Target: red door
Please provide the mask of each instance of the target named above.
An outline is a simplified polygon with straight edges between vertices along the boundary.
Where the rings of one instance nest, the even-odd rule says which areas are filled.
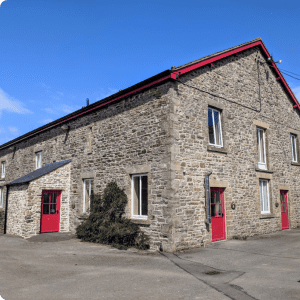
[[[226,238],[225,227],[225,221],[224,200],[224,189],[220,188],[211,188],[211,219],[212,237],[212,241],[214,241],[221,240]]]
[[[41,210],[41,233],[48,232],[58,232],[59,230],[60,216],[60,201],[61,191],[55,190],[43,190],[42,193],[42,197],[41,201],[42,205]]]
[[[288,210],[287,193],[287,191],[282,190],[280,191],[281,209],[281,213],[282,229],[288,229],[289,227]]]

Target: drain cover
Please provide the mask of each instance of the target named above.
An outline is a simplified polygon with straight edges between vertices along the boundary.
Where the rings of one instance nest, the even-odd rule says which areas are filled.
[[[216,275],[222,273],[218,271],[207,271],[205,272],[204,273],[204,274],[209,275]]]

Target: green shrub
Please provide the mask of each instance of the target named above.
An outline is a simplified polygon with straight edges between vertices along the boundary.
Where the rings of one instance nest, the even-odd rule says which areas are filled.
[[[91,205],[90,214],[87,220],[77,227],[76,232],[77,237],[83,241],[106,244],[110,245],[119,249],[126,249],[129,247],[135,247],[142,250],[149,248],[149,239],[140,229],[138,225],[133,223],[124,217],[125,209],[127,202],[127,197],[123,190],[120,189],[115,182],[111,182],[105,188],[103,196],[99,195],[92,195],[91,200]]]

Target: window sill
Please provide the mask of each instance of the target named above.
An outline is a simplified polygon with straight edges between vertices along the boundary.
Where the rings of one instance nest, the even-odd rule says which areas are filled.
[[[274,172],[270,170],[268,170],[256,168],[255,171],[258,172],[268,173],[273,174]]]
[[[0,181],[5,181],[5,176],[4,178],[0,178]]]
[[[300,166],[300,163],[298,162],[291,162],[291,165],[298,166]]]
[[[207,147],[207,151],[213,152],[224,153],[222,154],[227,154],[227,152],[228,152],[226,148],[222,147],[217,147],[212,145],[208,145]]]
[[[265,213],[267,214],[262,214],[260,215],[260,219],[264,219],[275,218],[275,215],[272,213]]]
[[[89,215],[90,214],[84,213],[82,213],[82,214],[78,216],[78,218],[84,220],[88,219]]]
[[[141,225],[150,226],[151,222],[150,220],[146,219],[130,218],[132,219],[130,219],[133,223]]]

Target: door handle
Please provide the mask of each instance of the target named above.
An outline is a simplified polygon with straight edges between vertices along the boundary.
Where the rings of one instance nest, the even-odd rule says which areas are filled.
[[[56,212],[58,215],[59,211],[59,210],[57,210]]]

